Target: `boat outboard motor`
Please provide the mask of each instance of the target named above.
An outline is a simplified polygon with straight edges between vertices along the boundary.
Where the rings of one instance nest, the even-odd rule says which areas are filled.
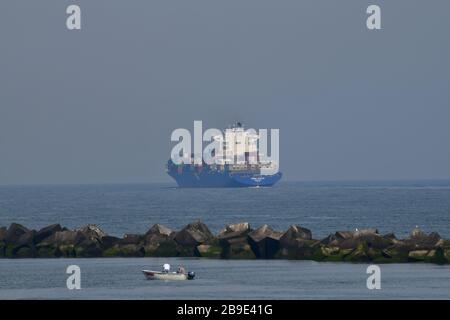
[[[189,280],[193,280],[195,276],[195,272],[191,271],[189,271],[187,275],[187,279]]]

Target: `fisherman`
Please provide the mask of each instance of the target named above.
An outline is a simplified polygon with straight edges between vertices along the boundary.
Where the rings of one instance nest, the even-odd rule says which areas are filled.
[[[163,272],[168,273],[170,272],[170,268],[171,268],[170,264],[166,263],[163,265]]]
[[[186,274],[185,268],[183,266],[179,266],[177,270],[177,273],[180,274]]]

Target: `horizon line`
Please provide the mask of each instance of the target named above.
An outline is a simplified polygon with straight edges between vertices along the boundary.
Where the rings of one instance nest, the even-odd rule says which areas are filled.
[[[450,178],[412,178],[404,179],[386,178],[388,179],[378,178],[368,179],[364,178],[365,179],[306,179],[308,180],[289,179],[280,181],[279,183],[296,183],[294,182],[303,183],[358,183],[395,182],[402,183],[425,182],[450,182]],[[58,183],[22,183],[0,184],[0,187],[36,186],[84,186],[107,185],[141,185],[164,184],[177,186],[175,182],[169,181],[150,181],[146,182],[70,182]]]

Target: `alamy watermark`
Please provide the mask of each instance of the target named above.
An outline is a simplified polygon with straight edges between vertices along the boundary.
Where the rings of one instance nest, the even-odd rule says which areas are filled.
[[[379,266],[375,265],[369,265],[366,270],[366,273],[371,275],[367,278],[366,285],[369,290],[379,289],[377,290],[381,289],[381,270]]]
[[[66,12],[68,16],[66,20],[66,26],[68,30],[81,30],[81,9],[79,5],[72,4],[67,7]],[[369,5],[366,10],[366,14],[370,15],[366,18],[366,26],[368,30],[381,30],[381,9],[379,5]]]
[[[204,164],[209,165],[257,165],[266,164],[265,173],[270,174],[276,174],[279,170],[279,129],[270,129],[270,153],[269,148],[268,129],[244,129],[240,123],[233,127],[222,131],[215,128],[210,128],[203,132],[203,125],[202,121],[194,121],[194,125],[193,136],[188,129],[180,128],[173,130],[171,137],[171,142],[179,142],[172,148],[171,155],[171,159],[173,163],[177,165],[186,164],[191,164],[200,166]],[[204,142],[209,143],[203,148]]]
[[[66,283],[67,289],[72,290],[80,290],[81,288],[81,268],[77,265],[69,265],[66,270],[66,273],[71,275],[67,278]]]

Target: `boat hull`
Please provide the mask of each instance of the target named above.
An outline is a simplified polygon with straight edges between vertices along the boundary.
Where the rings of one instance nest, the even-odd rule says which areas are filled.
[[[185,274],[178,273],[172,272],[163,272],[148,270],[144,270],[142,271],[148,280],[179,280],[177,281],[183,280],[187,280],[188,276]]]
[[[245,187],[267,187],[272,186],[280,180],[282,176],[282,172],[278,172],[278,173],[272,175],[268,175],[242,174],[236,174],[232,176],[233,180],[240,186]]]
[[[179,187],[188,188],[225,188],[248,187],[267,187],[272,186],[280,180],[282,176],[281,172],[269,175],[265,175],[253,172],[235,172],[228,170],[215,170],[211,169],[207,166],[195,168],[188,165],[177,166],[169,164],[167,172],[176,182]]]

